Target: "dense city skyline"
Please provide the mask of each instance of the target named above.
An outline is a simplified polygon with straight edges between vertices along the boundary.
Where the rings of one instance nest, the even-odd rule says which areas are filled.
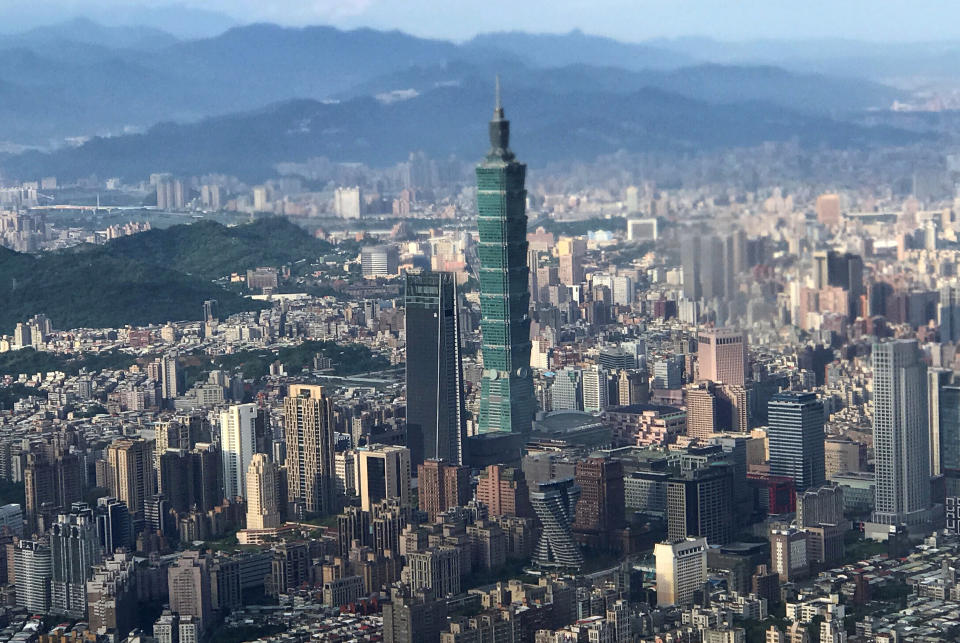
[[[187,42],[158,31],[77,21],[0,40],[0,205],[0,639],[21,643],[301,643],[344,640],[390,643],[919,643],[960,639],[960,163],[960,55],[936,47],[828,41],[716,47],[696,38],[638,46],[575,33],[546,37],[514,31],[459,44],[386,31],[253,25]],[[778,22],[798,9],[747,2],[732,8],[703,0],[675,5],[637,3],[685,22],[751,19],[775,36]],[[397,3],[233,4],[246,17],[282,10],[291,22],[326,13],[341,21],[398,21]],[[172,7],[147,1],[117,10],[116,23],[147,7],[158,25],[192,22],[195,32],[223,27],[220,1]],[[559,1],[540,26],[609,24],[629,3]],[[446,15],[421,19],[423,29],[483,28],[466,3]],[[493,0],[483,16],[524,29],[539,2],[500,11]],[[814,2],[793,30],[845,15]],[[416,0],[399,11],[412,22],[428,4]],[[863,22],[877,30],[890,13]]]

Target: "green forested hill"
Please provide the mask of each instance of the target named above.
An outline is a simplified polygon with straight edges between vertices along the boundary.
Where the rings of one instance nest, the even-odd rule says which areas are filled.
[[[314,260],[330,250],[330,244],[314,238],[303,229],[283,217],[274,217],[259,220],[250,224],[228,227],[212,221],[203,221],[188,225],[180,225],[120,238],[107,243],[109,252],[142,262],[171,269],[210,280],[258,266],[278,266],[306,259]]]
[[[48,253],[37,256],[18,253],[0,247],[0,333],[10,334],[18,321],[24,321],[34,314],[43,313],[50,317],[55,328],[108,327],[200,318],[203,300],[217,299],[223,315],[262,308],[264,304],[241,297],[205,280],[112,253],[107,247],[85,247]]]

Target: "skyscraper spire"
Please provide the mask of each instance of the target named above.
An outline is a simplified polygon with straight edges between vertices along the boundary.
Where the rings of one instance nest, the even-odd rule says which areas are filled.
[[[489,125],[489,135],[491,147],[487,157],[488,162],[497,160],[509,162],[515,159],[509,148],[509,121],[505,119],[501,96],[500,78],[497,74],[495,85],[495,108],[493,117]]]

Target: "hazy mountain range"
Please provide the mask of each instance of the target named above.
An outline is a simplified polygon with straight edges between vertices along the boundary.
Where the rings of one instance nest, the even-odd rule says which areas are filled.
[[[288,28],[262,24],[231,28],[213,37],[185,41],[153,27],[108,27],[81,19],[0,37],[0,142],[45,148],[59,148],[67,137],[108,136],[80,146],[4,159],[1,167],[17,178],[49,173],[67,178],[92,172],[126,176],[157,170],[194,171],[269,172],[274,163],[319,156],[387,165],[416,149],[442,154],[477,156],[489,107],[493,75],[502,74],[509,113],[521,124],[528,159],[548,160],[627,149],[692,149],[792,139],[828,145],[903,142],[910,136],[890,129],[870,130],[847,123],[847,116],[870,109],[884,109],[905,93],[869,79],[800,70],[815,52],[811,47],[779,50],[746,44],[738,48],[700,39],[631,44],[577,32],[561,35],[537,35],[515,32],[484,35],[460,44],[368,29],[343,31],[328,27]],[[756,63],[783,57],[783,66]]]

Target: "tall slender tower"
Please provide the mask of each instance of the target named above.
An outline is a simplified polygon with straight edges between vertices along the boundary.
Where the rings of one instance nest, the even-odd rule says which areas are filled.
[[[914,531],[920,531],[928,522],[928,510],[930,506],[930,474],[927,399],[927,369],[921,358],[916,340],[896,340],[874,344],[872,349],[874,398],[873,428],[876,469],[875,508],[872,521],[884,527],[906,524]]]
[[[321,386],[295,384],[290,386],[288,396],[284,401],[284,415],[286,439],[289,501],[297,504],[301,510],[310,513],[330,514],[334,512],[335,483],[334,478],[334,428],[331,403]]]
[[[527,263],[527,218],[525,212],[525,164],[518,162],[509,147],[509,121],[504,118],[498,79],[494,115],[489,125],[490,151],[476,170],[478,193],[479,268],[483,366],[479,426],[479,433],[500,432],[526,433],[530,431],[535,410],[535,402],[530,364],[529,271]]]
[[[414,467],[433,457],[454,464],[462,464],[465,429],[465,417],[460,337],[458,296],[454,275],[448,272],[423,272],[419,273],[407,273],[405,284],[407,430],[407,441]]]

